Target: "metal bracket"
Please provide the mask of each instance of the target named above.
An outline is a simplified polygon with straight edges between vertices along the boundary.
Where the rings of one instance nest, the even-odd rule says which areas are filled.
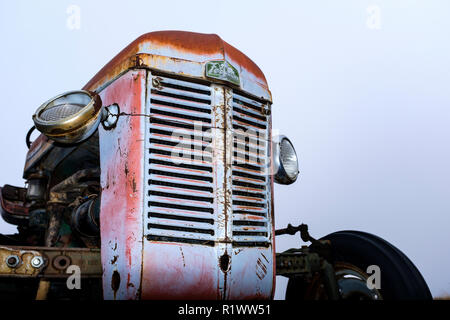
[[[294,235],[298,232],[300,232],[301,239],[305,242],[309,242],[307,241],[313,242],[316,240],[310,236],[308,230],[308,225],[304,224],[300,224],[300,225],[295,227],[290,224],[288,224],[287,228],[283,229],[280,229],[275,231],[275,235],[281,235],[285,234]]]
[[[66,273],[69,266],[74,265],[80,268],[80,276],[83,278],[102,277],[102,267],[100,253],[100,249],[74,248],[29,247],[0,246],[0,277],[15,277],[66,278],[73,273]]]
[[[276,275],[287,276],[302,274],[311,274],[320,270],[321,260],[320,256],[315,253],[309,253],[307,247],[301,249],[291,249],[285,252],[276,254]]]
[[[291,249],[285,252],[276,254],[276,275],[279,275],[289,277],[302,277],[306,279],[310,278],[315,274],[320,274],[323,280],[324,285],[330,299],[335,300],[339,300],[339,294],[338,287],[333,267],[328,261],[315,252],[310,252],[308,247],[304,247],[300,249]]]
[[[23,248],[5,247],[1,246],[0,249],[0,276],[21,277],[36,277],[41,271],[43,267],[43,263],[38,263],[43,260],[43,255],[39,252],[30,248]]]
[[[329,241],[323,240],[317,240],[310,235],[308,229],[308,225],[305,224],[301,224],[297,226],[292,226],[290,223],[286,228],[277,230],[275,231],[275,235],[281,235],[285,234],[294,235],[298,232],[300,232],[300,236],[303,242],[311,242],[311,244],[308,251],[317,253],[320,256],[324,258],[331,263],[333,263],[333,260],[331,252],[331,246]]]
[[[323,279],[323,283],[330,299],[335,300],[339,299],[339,294],[338,287],[333,266],[333,261],[331,251],[331,245],[329,241],[317,240],[310,236],[307,224],[302,224],[296,227],[288,224],[287,228],[274,231],[276,235],[288,234],[293,235],[300,231],[301,239],[305,242],[311,242],[310,246],[304,246],[299,249],[292,249],[276,255],[276,274],[288,277],[302,277],[306,279],[310,278],[315,274],[319,273]]]

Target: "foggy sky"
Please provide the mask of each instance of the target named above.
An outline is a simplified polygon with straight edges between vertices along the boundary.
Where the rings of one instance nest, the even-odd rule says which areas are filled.
[[[160,30],[182,30],[217,34],[250,57],[265,72],[273,97],[273,127],[290,138],[299,154],[301,176],[294,185],[275,187],[276,228],[283,228],[289,223],[308,223],[313,236],[317,238],[338,230],[361,230],[381,236],[402,250],[422,272],[434,296],[450,292],[450,213],[449,187],[450,175],[449,128],[450,112],[450,25],[448,1],[364,1],[222,1],[125,1],[72,1],[9,1],[0,3],[0,58],[2,105],[0,133],[0,184],[23,186],[22,173],[26,153],[25,136],[32,123],[31,116],[40,104],[59,93],[80,88],[121,49],[143,33]],[[76,5],[81,9],[80,30],[67,27],[69,5]],[[283,236],[277,240],[277,252],[301,245],[299,237]],[[278,276],[276,298],[283,298],[286,281]],[[0,232],[15,232],[13,226],[0,222]],[[378,21],[371,20],[374,6],[379,12]]]

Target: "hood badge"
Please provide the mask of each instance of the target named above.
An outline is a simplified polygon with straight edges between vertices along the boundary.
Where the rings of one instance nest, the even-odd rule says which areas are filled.
[[[205,72],[206,70],[206,76],[212,78],[221,80],[226,81],[239,86],[240,84],[240,78],[238,70],[234,67],[227,61],[209,61],[206,64]]]

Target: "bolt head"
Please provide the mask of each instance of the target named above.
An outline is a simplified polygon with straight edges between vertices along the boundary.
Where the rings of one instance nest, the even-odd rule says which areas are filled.
[[[15,255],[11,255],[6,258],[6,262],[7,266],[11,268],[15,268],[20,264],[20,260],[19,256]]]
[[[43,258],[39,256],[36,256],[32,258],[31,263],[32,267],[36,268],[40,268],[44,263],[44,262]]]

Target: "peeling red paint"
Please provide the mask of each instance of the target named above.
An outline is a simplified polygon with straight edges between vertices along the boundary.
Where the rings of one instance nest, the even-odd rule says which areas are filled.
[[[139,292],[137,287],[128,285],[130,283],[140,283],[140,279],[142,260],[142,239],[135,236],[142,235],[142,201],[143,193],[142,188],[143,166],[142,162],[143,152],[141,117],[120,117],[115,129],[107,131],[99,127],[100,139],[101,180],[102,186],[101,217],[102,261],[105,271],[103,279],[104,285],[104,298],[109,299],[138,299]],[[116,103],[120,106],[122,112],[133,113],[141,113],[141,109],[145,104],[141,96],[145,89],[146,70],[131,71],[121,77],[101,92],[101,98],[105,105]],[[115,293],[111,292],[112,260],[123,280],[129,278]],[[116,249],[110,250],[107,243],[115,241]],[[138,78],[142,81],[134,81]]]
[[[258,82],[267,89],[268,87],[266,79],[260,68],[249,58],[240,51],[221,39],[217,34],[207,34],[179,31],[158,31],[144,34],[135,40],[118,54],[95,75],[83,88],[93,90],[94,88],[123,71],[124,64],[130,66],[133,58],[140,53],[147,52],[151,53],[151,50],[144,50],[144,48],[151,48],[166,47],[180,54],[181,56],[186,55],[185,59],[189,60],[189,56],[197,54],[199,58],[220,56],[228,58],[233,62],[253,75]]]

